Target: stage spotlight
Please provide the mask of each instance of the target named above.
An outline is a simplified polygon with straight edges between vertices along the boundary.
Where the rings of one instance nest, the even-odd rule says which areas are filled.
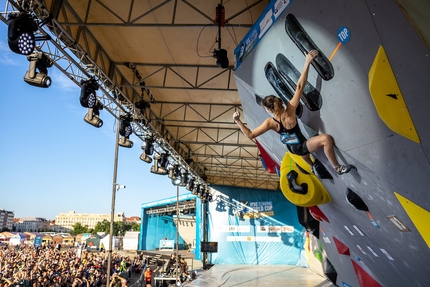
[[[174,179],[175,177],[175,168],[179,165],[172,165],[171,167],[170,165],[168,177],[171,179]]]
[[[201,196],[201,200],[204,202],[211,201],[212,199],[212,197],[210,193],[208,188],[206,187],[202,195]]]
[[[100,103],[96,97],[96,91],[99,87],[98,83],[93,78],[89,78],[91,79],[81,81],[81,85],[80,102],[83,107],[88,108],[88,113],[84,116],[84,121],[98,128],[103,125],[103,121],[99,117],[100,112],[99,111],[103,109],[103,105]]]
[[[194,180],[193,178],[189,178],[188,183],[186,186],[186,189],[189,191],[193,191],[195,185]]]
[[[181,181],[182,183],[182,179],[181,166],[179,165],[174,165],[170,170],[169,175],[168,177],[172,180],[172,184],[176,186],[180,185]]]
[[[123,147],[130,148],[133,146],[133,142],[129,140],[129,138],[133,131],[130,123],[131,119],[129,115],[125,116],[121,116],[120,119],[120,124],[119,135],[120,133],[121,137],[119,140],[118,144]]]
[[[193,195],[198,195],[202,187],[200,184],[194,184],[194,186],[191,192],[192,192]]]
[[[35,48],[35,44],[36,38],[34,35],[38,28],[38,26],[34,19],[28,14],[18,14],[10,13],[8,20],[8,43],[10,50],[18,54],[27,55],[32,54]]]
[[[145,110],[150,108],[150,103],[144,100],[142,100],[140,101],[135,103],[135,107],[140,110],[141,113],[144,114]]]
[[[224,69],[229,67],[229,61],[227,55],[227,51],[224,49],[215,49],[213,55],[214,58],[216,58],[216,65]]]
[[[29,68],[24,77],[24,81],[29,84],[35,86],[44,88],[48,88],[51,84],[51,79],[48,75],[48,68],[52,67],[53,61],[49,58],[42,52],[37,52],[27,56],[28,61],[30,61]]]
[[[144,142],[144,145],[142,145],[142,149],[143,151],[140,157],[141,160],[145,162],[150,163],[152,162],[152,158],[149,156],[153,154],[153,150],[152,139],[148,138],[146,138]]]
[[[187,175],[189,175],[187,171],[184,171],[184,173],[182,173],[181,180],[180,184],[178,185],[184,187],[188,185],[189,180],[189,176]]]
[[[154,163],[150,170],[150,172],[157,174],[164,175],[166,175],[168,172],[166,168],[168,163],[168,156],[165,152],[164,154],[158,154],[154,156]]]
[[[194,162],[192,158],[191,158],[189,154],[186,160],[185,158],[185,162],[189,165],[190,165]]]
[[[201,189],[197,190],[197,194],[198,198],[203,199],[203,195],[206,193],[207,189],[207,187],[205,186],[200,186],[200,188]]]

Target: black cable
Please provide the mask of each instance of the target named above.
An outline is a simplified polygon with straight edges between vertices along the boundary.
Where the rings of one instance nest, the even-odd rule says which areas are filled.
[[[198,36],[196,46],[196,52],[199,57],[202,58],[212,57],[212,55],[208,56],[203,56],[199,54],[198,47],[199,40],[203,31],[206,27],[210,26],[212,24],[208,24],[204,26],[201,30]],[[215,43],[212,45],[211,50],[212,48],[215,44],[216,43],[218,42],[216,40]]]
[[[233,41],[236,46],[238,45],[237,38],[236,34],[235,33],[234,27],[230,24],[233,32],[234,36],[233,36],[227,26],[226,25],[226,29],[229,33]]]

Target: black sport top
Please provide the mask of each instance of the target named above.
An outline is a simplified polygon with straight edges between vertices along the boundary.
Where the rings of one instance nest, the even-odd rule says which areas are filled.
[[[292,129],[288,129],[284,127],[282,123],[274,118],[272,119],[280,125],[280,127],[279,131],[277,131],[280,135],[280,139],[282,143],[289,145],[301,144],[305,142],[307,140],[306,139],[302,133],[298,124],[298,122]]]

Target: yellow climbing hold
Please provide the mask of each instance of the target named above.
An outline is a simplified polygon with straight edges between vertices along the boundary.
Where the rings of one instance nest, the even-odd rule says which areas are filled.
[[[384,49],[381,45],[368,74],[369,87],[369,91],[379,116],[389,129],[417,143],[421,143],[410,115],[399,87]]]

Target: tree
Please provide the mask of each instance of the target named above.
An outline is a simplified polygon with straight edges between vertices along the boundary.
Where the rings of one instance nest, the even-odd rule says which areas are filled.
[[[130,225],[128,225],[121,221],[114,221],[113,226],[113,235],[116,236],[121,235],[119,234],[124,235],[125,231],[127,231],[131,229]],[[110,234],[110,221],[106,220],[97,223],[94,229],[94,233],[101,232],[105,232],[106,234]]]
[[[71,232],[70,233],[71,235],[75,235],[85,233],[90,233],[91,231],[92,230],[87,227],[89,226],[82,226],[82,224],[78,222],[79,223],[75,223],[72,227],[73,228]]]
[[[100,232],[105,232],[105,234],[109,234],[110,232],[110,222],[106,220],[102,220],[104,221],[99,222],[95,225],[94,230],[95,233]]]
[[[125,231],[127,230],[127,226],[124,222],[120,221],[115,221],[117,222],[114,222],[113,234],[116,236],[120,235],[124,235]]]
[[[134,231],[140,231],[140,225],[138,223],[134,222],[133,222],[127,225],[127,229],[128,227],[127,231],[133,230]]]

